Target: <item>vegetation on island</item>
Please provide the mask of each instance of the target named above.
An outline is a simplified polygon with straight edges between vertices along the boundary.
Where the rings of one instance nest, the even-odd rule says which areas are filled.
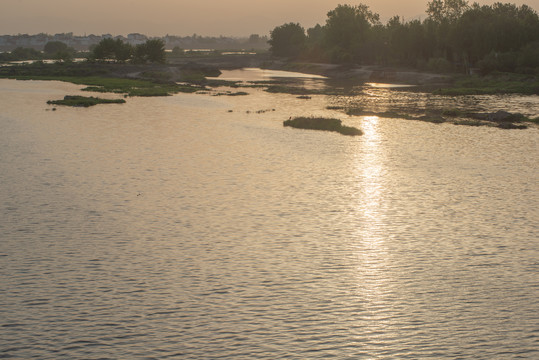
[[[51,100],[47,101],[47,104],[54,105],[62,105],[76,107],[88,107],[93,106],[99,104],[121,104],[127,102],[123,99],[106,99],[95,97],[87,97],[75,95],[67,95],[61,100]]]
[[[304,129],[319,130],[337,132],[341,134],[350,136],[354,136],[363,135],[362,131],[356,128],[342,125],[342,120],[333,118],[309,117],[296,117],[296,118],[287,120],[283,122],[283,126]]]
[[[535,118],[529,118],[519,113],[510,113],[505,111],[487,112],[475,112],[463,111],[459,109],[441,109],[429,108],[422,110],[411,111],[407,112],[400,109],[395,109],[383,111],[371,111],[358,107],[328,106],[327,110],[337,110],[342,111],[350,116],[377,116],[377,117],[398,119],[422,121],[436,124],[449,123],[456,125],[497,127],[504,129],[524,129],[528,128],[528,123],[539,123],[539,117]]]

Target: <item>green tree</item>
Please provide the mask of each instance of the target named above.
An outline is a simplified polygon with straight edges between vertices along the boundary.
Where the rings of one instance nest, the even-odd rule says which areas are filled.
[[[426,11],[429,17],[433,20],[440,23],[445,21],[452,22],[456,21],[469,7],[467,0],[433,0],[427,3],[427,9]]]
[[[369,35],[368,33],[372,26],[379,24],[379,15],[370,11],[367,5],[361,4],[356,6],[344,5],[338,5],[335,9],[328,12],[325,29],[326,45],[330,52],[332,59],[337,62],[347,62],[360,59],[362,48],[367,40]]]
[[[525,5],[519,7],[513,4],[496,3],[490,6],[475,4],[464,13],[453,26],[451,33],[453,47],[459,51],[461,57],[472,66],[481,60],[481,67],[485,73],[495,70],[514,71],[517,66],[518,51],[523,51],[526,45],[539,40],[539,18],[536,12]]]
[[[159,39],[152,39],[146,41],[145,46],[146,55],[149,62],[154,63],[165,63],[166,61],[165,44],[163,40]]]
[[[305,48],[307,39],[304,28],[296,23],[289,23],[277,27],[272,30],[270,38],[268,42],[270,45],[270,50],[274,56],[289,57],[297,57]]]
[[[16,47],[18,48],[13,49],[9,55],[9,56],[6,61],[28,60],[38,60],[42,58],[42,54],[38,51],[32,48]]]
[[[117,43],[114,39],[110,38],[104,38],[94,47],[93,51],[93,55],[95,59],[104,61],[105,60],[115,59],[115,55],[114,55]]]
[[[114,51],[114,56],[117,62],[125,62],[131,59],[133,55],[133,46],[128,43],[124,43],[119,39],[116,40],[116,45]]]
[[[306,55],[307,58],[314,61],[320,61],[324,62],[328,60],[326,54],[324,43],[325,35],[325,29],[319,23],[313,27],[307,30]]]
[[[120,39],[105,38],[100,41],[94,48],[92,52],[94,58],[103,61],[112,60],[116,62],[124,62],[128,60],[132,57],[133,51],[133,47],[129,44],[124,42]]]
[[[58,62],[72,62],[74,57],[74,55],[72,51],[66,50],[62,50],[64,51],[59,51],[54,54],[53,57]]]
[[[59,52],[66,51],[68,51],[68,45],[62,42],[58,41],[50,41],[45,44],[43,50],[45,54],[50,56],[54,55]]]
[[[155,63],[165,63],[166,61],[165,45],[163,41],[159,39],[153,39],[151,40],[147,40],[145,43],[136,45],[134,52],[133,61],[136,63],[143,64],[148,62]]]

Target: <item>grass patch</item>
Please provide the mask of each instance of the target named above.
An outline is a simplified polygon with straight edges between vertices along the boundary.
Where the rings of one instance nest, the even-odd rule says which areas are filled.
[[[510,94],[510,93],[531,95],[534,94],[539,94],[539,79],[535,76],[519,74],[498,73],[487,76],[469,76],[460,78],[455,81],[454,85],[448,88],[439,89],[434,91],[435,94],[456,96],[459,95],[479,95],[502,94]]]
[[[147,80],[142,80],[121,78],[90,76],[86,77],[60,76],[46,76],[35,75],[31,76],[18,76],[14,79],[23,80],[50,80],[61,81],[81,85],[89,85],[81,90],[86,91],[108,93],[121,93],[130,96],[168,96],[173,94],[182,92],[187,93],[193,93],[203,89],[202,87],[185,84],[165,83],[159,83]]]
[[[232,92],[226,91],[228,92],[220,92],[213,95],[214,96],[244,96],[249,95],[249,93],[241,91],[236,92]]]
[[[503,129],[517,129],[521,130],[529,128],[528,127],[527,125],[523,125],[523,124],[518,125],[513,123],[507,122],[504,122],[497,124],[497,127]]]
[[[416,116],[409,114],[400,113],[395,111],[387,111],[379,112],[367,111],[357,107],[355,108],[350,108],[346,109],[345,114],[352,116],[375,116],[383,118],[402,119],[409,120],[413,120],[427,122],[431,123],[438,124],[446,122],[444,118],[438,114],[432,114],[428,113],[420,116]]]
[[[66,95],[63,100],[51,100],[47,101],[47,104],[54,105],[60,105],[76,107],[88,107],[93,106],[99,104],[119,104],[127,102],[123,99],[105,99],[94,97],[90,97],[78,96]]]
[[[107,93],[121,93],[130,96],[166,96],[181,92],[193,93],[205,88],[201,86],[189,84],[179,84],[170,81],[166,81],[167,73],[163,71],[148,69],[142,73],[153,78],[151,79],[137,79],[127,78],[126,74],[132,71],[140,71],[141,68],[127,65],[86,64],[60,65],[56,64],[22,65],[18,66],[0,67],[0,78],[8,78],[20,80],[52,80],[68,82],[80,85],[88,85],[82,90]]]
[[[328,131],[337,132],[341,134],[350,136],[354,136],[363,135],[362,131],[356,128],[342,125],[342,121],[338,119],[332,118],[301,117],[296,117],[296,118],[287,120],[283,122],[283,126],[287,127],[292,127],[302,129],[306,129]]]
[[[170,80],[172,76],[171,73],[164,71],[151,70],[149,71],[145,71],[140,74],[140,76],[146,78],[159,81],[166,81]]]
[[[208,86],[213,87],[228,87],[237,88],[241,87],[240,81],[221,80],[217,79],[208,79],[210,80],[206,80],[205,84]]]
[[[456,125],[471,126],[492,126],[492,124],[483,121],[477,120],[458,120],[460,121],[456,121],[452,124]]]

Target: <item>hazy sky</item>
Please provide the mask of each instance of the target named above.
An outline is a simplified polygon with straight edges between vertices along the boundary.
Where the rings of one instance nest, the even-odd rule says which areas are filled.
[[[116,35],[136,32],[158,36],[169,34],[182,36],[195,34],[204,35],[247,36],[251,34],[266,35],[276,26],[289,22],[298,22],[307,29],[317,23],[324,24],[327,12],[340,4],[368,4],[372,10],[380,15],[383,22],[394,15],[401,15],[407,19],[423,17],[428,0],[375,0],[353,1],[309,0],[82,0],[0,0],[0,34],[14,34],[23,33],[34,34],[42,32],[49,33],[73,32],[77,35],[110,33]],[[527,4],[539,12],[539,0],[511,1],[502,1],[519,4]],[[479,0],[480,4],[491,4],[497,1]]]

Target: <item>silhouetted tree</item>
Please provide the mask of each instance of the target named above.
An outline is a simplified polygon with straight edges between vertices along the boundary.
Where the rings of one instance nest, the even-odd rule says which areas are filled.
[[[3,61],[31,60],[37,60],[42,59],[42,54],[38,51],[32,48],[16,47],[18,48],[13,49],[9,54],[3,54],[1,55],[6,55]]]
[[[68,49],[68,45],[62,42],[58,41],[50,41],[45,44],[45,45],[43,49],[44,53],[48,55],[53,55],[61,51],[67,51]]]
[[[318,24],[313,27],[307,30],[307,40],[305,53],[305,57],[311,60],[318,61],[328,61],[324,44],[325,38],[325,28]]]
[[[433,0],[427,3],[427,9],[426,11],[430,19],[431,19],[439,23],[446,22],[454,22],[469,8],[467,0]]]
[[[296,23],[289,23],[277,27],[272,30],[270,38],[268,41],[272,54],[276,56],[289,57],[297,57],[305,48],[307,38],[303,27]]]
[[[368,37],[368,33],[372,25],[379,24],[379,15],[371,12],[366,5],[361,4],[356,6],[344,5],[338,5],[335,9],[328,12],[325,29],[326,46],[328,47],[331,59],[336,62],[348,62],[360,59],[362,48]]]

